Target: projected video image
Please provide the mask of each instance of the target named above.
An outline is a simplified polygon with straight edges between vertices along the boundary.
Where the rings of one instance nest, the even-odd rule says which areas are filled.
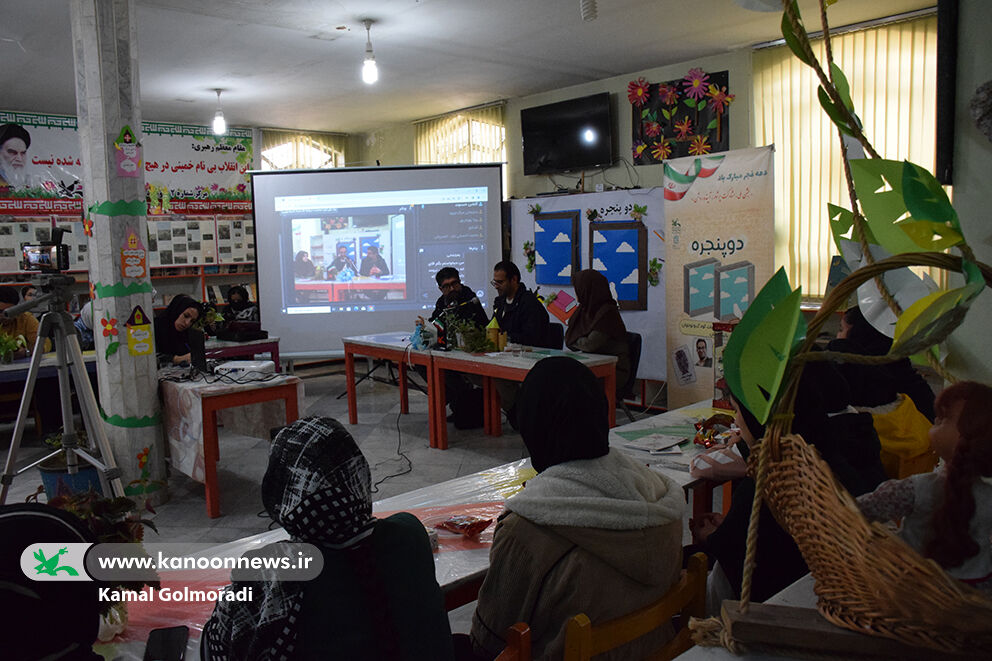
[[[403,300],[407,298],[405,247],[405,232],[406,216],[402,213],[366,213],[308,218],[295,218],[291,220],[293,262],[285,267],[291,271],[294,285],[292,303],[307,305],[311,304],[368,301]]]

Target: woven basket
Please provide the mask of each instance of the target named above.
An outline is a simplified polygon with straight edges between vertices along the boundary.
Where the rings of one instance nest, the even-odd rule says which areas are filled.
[[[807,338],[783,384],[783,393],[764,437],[750,459],[757,486],[754,512],[759,512],[758,497],[766,503],[781,526],[794,538],[814,577],[819,612],[832,623],[859,632],[888,637],[910,645],[977,655],[992,654],[992,600],[946,574],[936,563],[923,558],[881,524],[867,523],[850,494],[838,483],[819,454],[800,437],[789,433],[793,405],[804,359],[817,359],[810,351],[822,325],[860,284],[890,269],[919,265],[961,271],[961,259],[940,253],[914,253],[889,258],[858,270],[836,287],[810,325]],[[749,532],[743,602],[747,603],[757,533],[756,514]],[[980,265],[987,284],[992,285],[992,268]]]

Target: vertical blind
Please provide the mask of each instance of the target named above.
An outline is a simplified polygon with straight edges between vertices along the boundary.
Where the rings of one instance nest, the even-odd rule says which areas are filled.
[[[345,165],[345,148],[347,141],[347,135],[315,132],[303,132],[274,129],[262,129],[262,170],[299,169],[312,169],[342,167]]]
[[[850,208],[836,130],[817,102],[818,79],[812,69],[799,61],[786,46],[755,50],[752,61],[754,94],[754,143],[776,145],[775,178],[775,263],[786,268],[792,286],[801,285],[805,296],[822,296],[826,286],[831,255],[837,254],[829,230],[827,202]],[[834,61],[844,71],[850,83],[852,98],[868,139],[884,159],[907,160],[933,171],[935,155],[936,75],[937,18],[933,16],[830,37]],[[823,39],[812,42],[814,51],[826,69]]]
[[[506,161],[505,148],[504,103],[479,108],[464,110],[442,116],[415,122],[415,158],[417,164],[427,165],[465,163],[481,163],[502,162]]]

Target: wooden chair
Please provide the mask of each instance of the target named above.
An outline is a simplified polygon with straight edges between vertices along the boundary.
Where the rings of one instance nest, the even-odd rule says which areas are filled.
[[[566,623],[565,649],[563,661],[584,661],[636,639],[669,622],[674,615],[680,614],[681,628],[677,635],[649,658],[660,660],[672,659],[691,647],[690,634],[687,624],[689,616],[700,617],[704,616],[706,580],[708,566],[706,556],[699,552],[690,557],[687,570],[683,572],[679,581],[659,600],[627,615],[619,617],[594,627],[585,614],[579,614]]]
[[[506,638],[506,646],[502,652],[496,657],[495,661],[531,661],[531,635],[529,627],[525,622],[518,622],[507,629]]]

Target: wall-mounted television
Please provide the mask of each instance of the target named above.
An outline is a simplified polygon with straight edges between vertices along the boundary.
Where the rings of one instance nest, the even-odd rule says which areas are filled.
[[[576,171],[613,165],[614,161],[613,116],[609,92],[597,94],[521,110],[521,124],[525,175]]]

